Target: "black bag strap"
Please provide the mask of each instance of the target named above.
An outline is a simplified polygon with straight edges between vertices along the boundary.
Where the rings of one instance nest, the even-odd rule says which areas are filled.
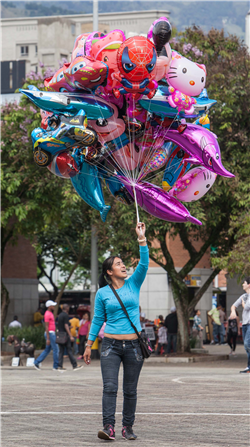
[[[111,289],[116,297],[122,308],[131,325],[138,337],[139,340],[141,337],[139,333],[134,325],[130,319],[130,318],[126,309],[123,303],[118,294],[114,288],[112,284],[110,285],[109,285]]]

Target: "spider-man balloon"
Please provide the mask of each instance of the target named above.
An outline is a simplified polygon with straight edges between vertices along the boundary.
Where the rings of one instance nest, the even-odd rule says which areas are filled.
[[[113,89],[114,96],[118,97],[122,94],[132,93],[137,99],[141,94],[146,95],[150,98],[154,97],[155,91],[158,86],[157,82],[153,80],[155,76],[157,56],[155,48],[152,42],[150,42],[147,38],[140,36],[136,36],[126,40],[119,48],[117,54],[117,60],[119,72],[114,74],[115,79],[119,81],[122,85],[122,87]]]

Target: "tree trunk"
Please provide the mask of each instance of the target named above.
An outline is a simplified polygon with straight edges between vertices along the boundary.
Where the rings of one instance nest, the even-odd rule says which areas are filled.
[[[57,316],[59,307],[62,296],[65,289],[69,281],[75,270],[78,266],[80,262],[81,259],[79,258],[73,266],[68,277],[65,281],[59,293],[56,298],[57,305],[55,306],[54,315],[55,319]]]
[[[189,316],[188,309],[187,307],[182,305],[181,305],[179,301],[176,305],[178,322],[178,347],[181,353],[188,352],[190,352],[190,344],[188,328],[189,326]]]
[[[188,291],[187,287],[183,281],[177,283],[176,281],[172,283],[172,290],[175,304],[177,312],[178,324],[178,350],[183,353],[184,352],[190,352],[190,344],[188,328],[189,321],[188,300]]]
[[[10,302],[9,293],[2,281],[1,282],[1,329],[2,333],[1,336],[3,336],[4,324],[6,319],[8,308]]]
[[[10,302],[9,293],[3,282],[1,277],[1,327],[2,337],[3,335],[4,324],[7,316],[8,308]],[[7,244],[11,239],[13,236],[14,228],[13,226],[9,228],[1,228],[1,265],[3,266],[4,255],[6,246]]]

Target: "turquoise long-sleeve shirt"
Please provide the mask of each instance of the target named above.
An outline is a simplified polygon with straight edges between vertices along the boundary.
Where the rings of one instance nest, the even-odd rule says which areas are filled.
[[[135,333],[130,323],[122,309],[116,297],[109,286],[106,286],[98,290],[95,299],[95,304],[94,315],[91,326],[88,339],[94,341],[96,338],[105,320],[105,313],[107,318],[105,329],[105,333],[110,334],[128,334]],[[147,246],[140,246],[140,261],[134,273],[129,279],[125,280],[125,284],[121,288],[117,289],[117,292],[125,306],[131,320],[139,332],[141,330],[139,308],[139,299],[140,289],[147,273],[149,261],[149,251]]]

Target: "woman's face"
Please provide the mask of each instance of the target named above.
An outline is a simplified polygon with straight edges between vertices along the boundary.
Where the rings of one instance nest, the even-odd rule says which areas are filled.
[[[88,313],[85,313],[83,316],[84,321],[85,320],[89,320],[89,316]]]
[[[197,315],[199,318],[200,314],[200,310],[197,311]]]
[[[112,267],[112,270],[108,270],[107,272],[111,279],[114,278],[124,279],[127,277],[127,273],[126,268],[123,262],[120,258],[116,257],[114,260]]]

